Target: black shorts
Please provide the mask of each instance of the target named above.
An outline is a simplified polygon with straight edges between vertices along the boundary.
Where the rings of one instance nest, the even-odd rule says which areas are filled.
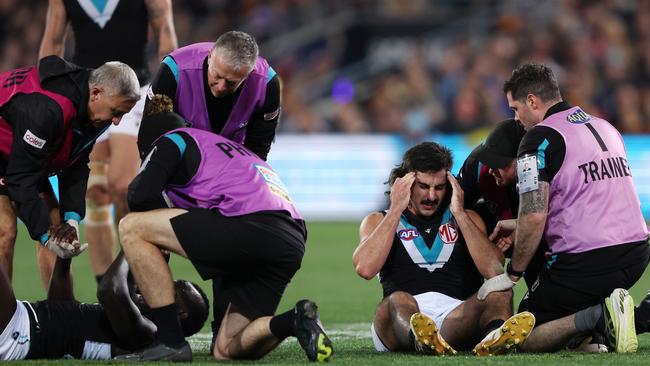
[[[598,249],[582,253],[569,254],[562,253],[552,257],[543,265],[538,278],[520,303],[518,311],[529,311],[535,315],[537,325],[569,315],[586,308],[602,302],[615,288],[623,288],[628,289],[633,286],[645,271],[650,255],[650,248],[647,241],[639,242]]]
[[[217,304],[233,303],[246,318],[253,319],[274,314],[286,287],[300,266],[304,254],[305,232],[302,225],[295,221],[287,214],[280,212],[262,212],[234,217],[226,217],[216,211],[204,209],[192,209],[186,213],[173,218],[170,222],[179,241],[194,266],[203,279],[217,279],[219,286],[213,286],[215,311],[217,314]]]
[[[5,176],[7,166],[7,162],[0,158],[0,195],[9,196],[8,190],[6,185]],[[46,177],[40,181],[38,185],[38,193],[50,193],[50,197],[54,197],[53,189],[47,177]]]

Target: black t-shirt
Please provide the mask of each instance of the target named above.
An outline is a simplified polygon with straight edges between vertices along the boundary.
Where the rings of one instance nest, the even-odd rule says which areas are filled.
[[[563,163],[566,152],[566,146],[563,137],[554,129],[549,127],[537,125],[528,131],[524,136],[519,146],[518,153],[518,157],[520,158],[526,155],[536,155],[538,160],[539,180],[550,183],[561,167]],[[554,105],[548,110],[544,119],[551,115],[572,108],[567,102],[561,102]]]
[[[246,135],[243,145],[255,153],[263,160],[267,160],[267,156],[274,138],[280,115],[281,94],[280,79],[276,74],[267,84],[265,100],[262,109],[254,112],[246,128]],[[205,101],[211,126],[211,131],[219,135],[223,129],[242,89],[241,85],[233,94],[218,98],[212,95],[207,82],[207,57],[203,64],[203,78]],[[161,63],[160,67],[152,82],[151,88],[154,94],[163,94],[168,96],[173,100],[176,94],[177,82],[172,72],[165,63]],[[176,104],[174,111],[178,112]]]
[[[186,144],[186,148],[182,156],[177,145],[169,138],[163,136],[156,142],[152,151],[143,163],[147,174],[143,174],[144,170],[133,179],[128,188],[128,203],[130,211],[145,211],[168,207],[163,198],[162,193],[165,187],[169,184],[180,186],[187,184],[197,171],[201,160],[201,156],[195,141],[184,132],[178,132]]]

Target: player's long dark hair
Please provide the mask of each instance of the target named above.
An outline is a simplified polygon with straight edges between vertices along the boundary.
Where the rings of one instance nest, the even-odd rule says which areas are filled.
[[[435,142],[424,142],[414,146],[405,152],[403,156],[402,163],[391,170],[387,183],[392,186],[396,179],[404,176],[408,173],[417,171],[427,173],[437,172],[442,170],[446,171],[451,169],[453,165],[453,155],[450,149],[442,145]],[[448,181],[447,183],[447,191],[445,197],[441,203],[440,208],[446,208],[449,203],[451,197],[452,189]],[[388,196],[390,195],[390,189],[384,193]]]
[[[450,170],[453,164],[453,156],[451,151],[444,146],[434,142],[423,142],[411,148],[404,153],[402,163],[391,170],[387,183],[392,186],[396,179],[405,176],[407,173],[416,171],[425,172],[436,172],[442,170]]]

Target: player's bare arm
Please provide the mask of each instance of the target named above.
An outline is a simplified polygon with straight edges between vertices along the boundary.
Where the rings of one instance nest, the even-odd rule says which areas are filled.
[[[390,198],[391,202],[390,207],[385,216],[380,213],[373,213],[368,215],[362,222],[360,228],[360,242],[353,254],[353,264],[357,273],[364,279],[372,279],[380,270],[384,264],[392,246],[393,237],[403,211],[408,207],[411,194],[411,187],[415,179],[415,173],[411,172],[400,178],[397,178],[391,187]]]
[[[46,25],[39,52],[38,58],[40,59],[49,55],[56,55],[63,58],[64,52],[64,43],[68,24],[67,15],[63,0],[49,0],[48,4],[48,8],[46,16]]]
[[[537,189],[520,194],[519,216],[517,220],[517,228],[514,251],[512,261],[512,267],[514,271],[524,272],[528,264],[536,251],[542,237],[546,221],[548,210],[549,188],[548,182],[540,181]]]
[[[70,274],[71,258],[64,259],[57,257],[54,267],[50,282],[48,287],[47,298],[49,300],[63,301],[64,300],[75,300],[72,281]]]
[[[455,177],[449,172],[447,172],[447,177],[452,187],[452,198],[450,204],[450,209],[464,237],[470,254],[477,268],[483,277],[488,279],[503,273],[503,269],[504,257],[502,252],[494,245],[489,241],[487,237],[485,224],[479,215],[474,211],[464,209],[463,191]]]
[[[148,11],[149,22],[154,34],[154,38],[158,44],[158,61],[162,60],[166,55],[170,53],[178,47],[177,39],[173,22],[172,7],[170,0],[144,0]]]

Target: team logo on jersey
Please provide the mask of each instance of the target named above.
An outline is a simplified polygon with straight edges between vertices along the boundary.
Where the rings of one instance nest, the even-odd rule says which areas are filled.
[[[593,118],[591,116],[580,109],[577,109],[576,111],[571,114],[567,116],[567,121],[571,123],[578,124],[582,124],[587,122]]]
[[[270,192],[278,196],[288,202],[294,204],[289,194],[287,189],[284,184],[281,180],[278,174],[269,168],[258,164],[254,164],[254,166],[266,182]]]
[[[419,232],[415,229],[403,229],[405,230],[400,230],[398,233],[398,237],[402,240],[412,240],[416,238],[421,237],[420,236]]]
[[[453,244],[457,241],[458,237],[458,232],[455,226],[448,222],[443,225],[440,226],[438,231],[439,233],[440,239],[446,244]]]
[[[103,29],[108,21],[111,19],[114,12],[120,0],[78,0],[79,4],[89,17]]]

